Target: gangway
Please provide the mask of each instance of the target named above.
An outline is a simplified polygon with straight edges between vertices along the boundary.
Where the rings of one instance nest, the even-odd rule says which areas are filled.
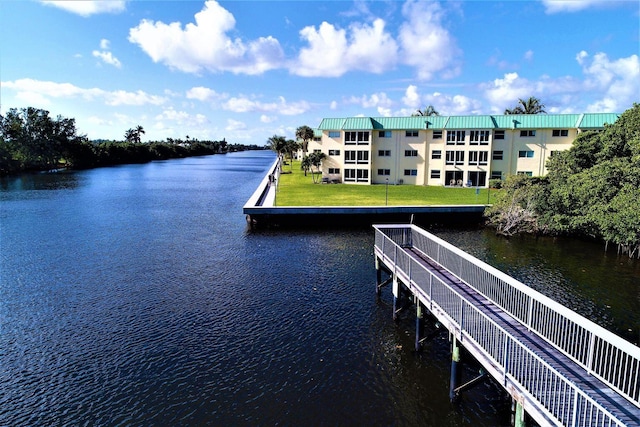
[[[640,348],[432,234],[414,225],[375,225],[375,256],[377,275],[377,293],[387,283],[393,283],[393,317],[400,310],[397,306],[402,295],[407,293],[416,305],[416,348],[424,339],[421,325],[424,310],[428,310],[449,332],[452,339],[452,370],[450,394],[452,399],[460,388],[456,382],[456,371],[459,360],[459,345],[463,346],[506,391],[516,402],[516,425],[522,425],[525,411],[540,425],[583,426],[640,426]],[[390,276],[383,282],[383,272]]]

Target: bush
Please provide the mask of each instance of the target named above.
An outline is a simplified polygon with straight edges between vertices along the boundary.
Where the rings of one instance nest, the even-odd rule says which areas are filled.
[[[503,181],[500,179],[490,179],[489,182],[489,188],[497,189],[501,189],[503,185]]]

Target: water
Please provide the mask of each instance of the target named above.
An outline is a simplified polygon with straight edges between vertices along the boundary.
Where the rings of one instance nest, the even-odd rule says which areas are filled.
[[[388,289],[380,302],[374,296],[373,234],[371,229],[250,231],[240,210],[272,162],[272,153],[247,152],[65,173],[33,175],[0,180],[0,425],[449,425],[508,425],[510,404],[498,386],[488,382],[464,394],[460,404],[448,403],[449,355],[446,335],[429,342],[423,355],[413,353],[413,317],[393,324]],[[439,234],[555,298],[567,302],[609,328],[637,340],[640,322],[639,263],[603,253],[598,245],[525,239],[498,240],[489,231],[436,230]],[[471,379],[478,367],[468,362],[462,377]]]

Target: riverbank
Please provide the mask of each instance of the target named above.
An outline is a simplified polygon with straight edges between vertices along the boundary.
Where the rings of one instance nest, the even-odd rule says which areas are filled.
[[[334,204],[339,190],[344,197],[343,189],[369,192],[370,196],[372,186],[362,186],[339,184],[311,184],[305,187],[309,191],[335,190],[333,195],[309,199],[322,201],[323,205],[307,206],[281,206],[280,201],[293,187],[299,190],[300,185],[291,185],[294,180],[300,181],[291,167],[291,174],[281,174],[282,168],[277,158],[270,166],[262,180],[243,208],[248,223],[253,227],[296,227],[303,226],[312,227],[361,226],[368,227],[373,223],[414,223],[419,225],[440,224],[444,225],[475,224],[482,223],[485,204],[413,204],[401,205],[396,198],[394,205],[361,205],[357,206],[339,205],[330,205],[331,200]],[[374,198],[365,196],[359,200],[371,203]],[[382,188],[387,193],[384,201],[388,203],[388,188]],[[401,199],[416,202],[415,194],[413,199],[407,198]],[[411,190],[415,190],[407,186],[401,186]],[[381,186],[376,186],[378,193]],[[475,189],[464,189],[470,192]],[[460,189],[444,189],[456,191]]]

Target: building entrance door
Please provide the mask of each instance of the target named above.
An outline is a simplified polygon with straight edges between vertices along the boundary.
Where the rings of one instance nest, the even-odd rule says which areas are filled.
[[[470,171],[468,174],[468,178],[471,186],[478,187],[484,187],[486,184],[486,180],[487,172],[485,171]]]
[[[463,182],[463,172],[461,171],[445,171],[445,185],[455,186],[457,185],[462,186]]]

